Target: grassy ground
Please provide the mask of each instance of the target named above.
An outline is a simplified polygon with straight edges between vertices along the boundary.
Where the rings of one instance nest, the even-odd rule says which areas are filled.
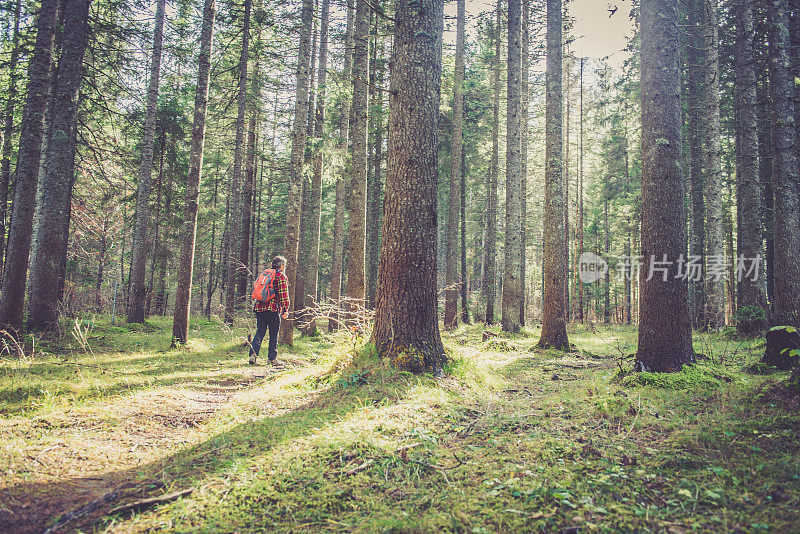
[[[482,326],[465,326],[444,338],[452,359],[445,379],[397,373],[380,365],[369,347],[343,336],[300,339],[292,351],[280,354],[287,367],[247,366],[243,341],[246,328],[228,329],[216,323],[192,323],[189,348],[169,350],[170,322],[155,319],[144,328],[112,326],[105,321],[79,323],[58,343],[27,340],[28,356],[0,359],[0,532],[82,531],[135,532],[153,531],[420,532],[628,532],[635,531],[800,532],[800,399],[775,385],[785,374],[755,375],[746,371],[764,352],[760,341],[730,339],[722,334],[696,336],[696,350],[705,355],[698,366],[675,375],[628,374],[637,334],[633,328],[571,328],[570,336],[579,351],[571,354],[535,350],[538,331],[482,341]],[[158,506],[140,500],[172,494]]]

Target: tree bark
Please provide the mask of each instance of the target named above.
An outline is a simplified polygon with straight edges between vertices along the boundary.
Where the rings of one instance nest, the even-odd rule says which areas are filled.
[[[758,138],[755,61],[754,52],[753,0],[738,0],[735,6],[736,44],[737,53],[736,70],[736,131],[737,223],[737,256],[741,259],[757,259],[760,263],[763,256],[763,238],[761,188],[758,165]],[[754,277],[742,276],[738,281],[738,307],[760,308],[766,312],[767,308],[763,268],[759,266]],[[745,333],[764,326],[764,320],[741,320],[736,326]]]
[[[89,0],[65,0],[64,34],[71,37],[64,40],[54,82],[55,88],[45,160],[44,172],[40,175],[30,268],[30,294],[28,327],[33,330],[53,330],[59,327],[59,302],[66,265],[64,261],[69,235],[69,220],[71,209],[72,190],[75,179],[75,151],[79,94],[84,72],[83,59],[88,37],[88,22]]]
[[[127,319],[128,323],[143,323],[145,319],[146,294],[145,281],[148,250],[149,207],[152,182],[153,150],[160,74],[165,4],[165,0],[158,0],[157,4],[150,72],[148,87],[144,129],[141,152],[141,161],[139,170],[132,256],[132,290]]]
[[[0,286],[2,286],[2,276],[5,248],[6,223],[8,192],[10,177],[12,142],[14,130],[14,113],[17,97],[17,66],[19,54],[19,31],[21,0],[16,0],[14,4],[13,25],[10,56],[8,64],[9,79],[4,113],[5,121],[3,136],[2,155],[2,163],[0,163]]]
[[[384,216],[384,240],[380,258],[378,294],[374,333],[375,345],[380,355],[398,369],[419,373],[428,370],[440,373],[446,360],[438,326],[436,276],[436,228],[438,129],[441,75],[441,59],[443,20],[443,0],[397,0],[390,97],[389,158]]]
[[[56,22],[59,9],[59,0],[42,0],[36,23],[37,34],[32,57],[28,66],[28,91],[22,119],[16,170],[17,176],[10,224],[2,291],[0,295],[0,327],[19,331],[22,325],[26,282],[41,154],[45,112],[51,87],[51,63]]]
[[[563,146],[562,83],[562,0],[547,0],[547,19],[546,124],[545,212],[544,217],[543,319],[541,335],[537,346],[543,348],[553,348],[559,350],[569,350],[569,343],[566,331],[565,289],[566,285],[565,258],[564,178],[562,164]]]
[[[189,170],[184,208],[183,225],[173,322],[172,343],[185,344],[187,340],[195,254],[197,221],[201,175],[203,164],[206,118],[210,80],[211,65],[210,60],[213,38],[213,28],[215,12],[215,0],[204,0],[203,20],[200,37],[200,51],[198,59],[197,87],[195,98],[195,106],[190,151]],[[212,230],[212,256],[215,230],[215,225]],[[209,291],[208,302],[210,306],[211,295]],[[211,269],[208,276],[211,285]],[[216,204],[216,184],[214,202]]]
[[[704,94],[702,110],[702,120],[705,125],[704,135],[705,147],[705,165],[706,171],[704,187],[706,210],[705,256],[706,260],[704,275],[705,280],[706,324],[709,328],[717,328],[725,324],[724,315],[725,306],[724,293],[724,279],[714,274],[714,266],[720,267],[724,258],[724,249],[722,203],[721,138],[720,116],[718,10],[717,0],[703,0],[704,57]]]
[[[685,224],[681,215],[685,189],[681,178],[680,101],[680,82],[678,52],[678,6],[670,0],[641,0],[641,31],[642,53],[641,78],[642,104],[642,199],[641,246],[643,266],[640,282],[641,292],[639,340],[635,368],[640,371],[679,371],[683,365],[694,361],[687,297],[687,282],[679,276],[677,259],[684,253],[686,245]],[[663,276],[654,263],[665,260],[669,263]]]
[[[385,62],[384,57],[384,47],[376,24],[376,50],[373,54],[375,61],[373,62],[375,74],[371,108],[371,123],[370,128],[373,132],[372,177],[368,185],[369,191],[369,208],[368,218],[369,224],[368,237],[369,259],[368,308],[374,309],[377,293],[377,276],[381,239],[382,197],[383,184],[382,175],[384,122],[383,117],[383,94]],[[374,78],[371,72],[370,79]]]
[[[233,170],[230,181],[229,194],[231,201],[231,209],[228,228],[228,249],[225,295],[225,322],[231,326],[234,322],[238,299],[237,294],[237,280],[242,269],[247,266],[240,263],[240,253],[243,240],[242,231],[242,217],[245,210],[243,199],[243,166],[245,154],[245,116],[247,108],[247,90],[250,26],[251,20],[252,0],[244,0],[244,16],[242,32],[242,41],[239,64],[239,76],[236,131]]]
[[[305,307],[315,307],[318,295],[319,261],[322,185],[322,180],[324,145],[324,130],[326,87],[329,10],[330,0],[322,0],[321,13],[317,99],[314,132],[315,143],[314,172],[313,176],[309,210],[310,217],[309,254],[305,290],[306,295]],[[309,335],[317,329],[313,318],[305,324],[305,333]]]
[[[789,21],[787,0],[772,0],[769,6],[770,40],[770,89],[773,105],[772,138],[774,149],[772,189],[774,196],[774,298],[772,324],[776,325],[800,327],[800,264],[797,260],[800,256],[800,204],[798,200],[798,161],[794,120],[794,77],[791,70]]]
[[[331,280],[329,294],[331,300],[337,305],[341,295],[344,243],[345,187],[346,168],[351,100],[345,91],[345,95],[341,104],[341,116],[339,125],[340,137],[337,152],[336,182],[334,216],[332,255]],[[353,0],[347,0],[347,21],[345,43],[344,67],[342,77],[347,87],[352,87],[351,74],[353,39],[354,11]],[[328,331],[335,331],[338,327],[338,314],[334,313],[333,317],[329,320]]]
[[[501,56],[501,0],[497,0],[496,17],[494,32],[495,44],[495,53],[492,84],[494,89],[493,99],[492,144],[492,153],[489,170],[487,189],[487,216],[485,252],[484,293],[486,300],[485,324],[490,325],[494,323],[494,311],[496,296],[496,249],[498,190],[499,160],[500,70]]]
[[[284,254],[287,260],[286,272],[288,281],[292,310],[298,309],[294,292],[294,285],[296,281],[298,252],[300,234],[303,180],[303,164],[307,130],[306,126],[308,101],[310,44],[313,21],[313,0],[303,0],[301,11],[301,20],[300,41],[296,71],[296,96],[291,155],[287,212],[284,245]],[[279,343],[287,345],[293,345],[293,316],[289,320],[282,321],[279,337]]]
[[[350,193],[347,277],[347,287],[348,309],[354,311],[365,304],[365,257],[366,235],[366,196],[367,174],[367,132],[368,120],[367,109],[368,47],[369,7],[365,2],[358,0],[356,6],[354,34],[353,73],[354,82],[353,89],[353,115],[354,121],[352,129],[352,169]]]
[[[530,20],[530,0],[522,0],[522,54],[521,93],[520,146],[521,157],[520,214],[521,219],[520,234],[520,282],[522,299],[520,305],[520,326],[524,327],[526,323],[527,297],[527,201],[528,175],[528,126],[529,104],[529,79],[530,59],[529,49],[530,33],[529,28]]]
[[[521,245],[521,162],[520,124],[521,120],[521,9],[520,0],[508,0],[507,127],[506,158],[506,183],[504,265],[504,279],[502,293],[502,330],[508,332],[519,332],[520,328],[521,305],[523,298],[520,275],[522,254]]]
[[[450,173],[449,202],[447,225],[446,272],[445,284],[448,288],[445,295],[444,326],[445,330],[452,330],[456,328],[458,323],[458,300],[459,290],[457,285],[458,259],[458,227],[460,216],[460,183],[462,179],[463,125],[463,88],[465,67],[464,56],[465,12],[465,0],[457,0],[457,11],[455,63],[453,90],[453,128]]]

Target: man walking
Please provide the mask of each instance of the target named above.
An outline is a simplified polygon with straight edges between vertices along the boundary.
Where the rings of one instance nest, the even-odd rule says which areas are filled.
[[[254,284],[253,299],[255,300],[254,311],[256,318],[257,330],[251,344],[249,356],[249,364],[255,365],[265,333],[269,330],[268,358],[271,365],[277,366],[281,365],[277,360],[277,342],[281,318],[288,319],[288,313],[290,302],[288,294],[288,281],[284,272],[287,259],[283,256],[277,256],[272,260],[271,268],[263,271],[259,276]]]

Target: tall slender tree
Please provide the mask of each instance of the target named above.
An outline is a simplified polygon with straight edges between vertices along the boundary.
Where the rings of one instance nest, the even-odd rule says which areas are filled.
[[[762,259],[763,255],[763,237],[761,189],[758,168],[758,138],[755,61],[753,48],[755,36],[753,18],[753,0],[737,0],[735,5],[736,43],[737,54],[736,69],[736,131],[737,229],[738,261]],[[743,276],[738,282],[738,304],[739,308],[754,307],[766,311],[767,307],[764,278],[759,267],[754,276]],[[763,325],[763,321],[752,314],[744,315],[736,326],[747,333]]]
[[[198,58],[197,86],[195,97],[195,106],[190,151],[189,170],[184,207],[182,235],[173,322],[173,343],[185,344],[187,339],[195,255],[197,220],[200,188],[200,180],[203,164],[206,124],[206,117],[210,80],[211,64],[210,60],[212,47],[215,10],[215,0],[205,0],[200,38],[200,50]],[[212,232],[212,254],[214,236]]]
[[[642,196],[641,249],[643,260],[641,287],[639,340],[635,366],[637,370],[654,371],[678,371],[684,364],[694,362],[687,296],[687,282],[680,276],[678,259],[685,252],[686,240],[682,209],[684,190],[681,174],[680,111],[680,83],[678,53],[678,5],[670,0],[641,0]]]
[[[153,148],[155,133],[157,104],[159,89],[161,56],[162,56],[163,29],[165,13],[165,0],[157,0],[153,45],[148,86],[140,164],[138,178],[131,267],[132,275],[132,289],[127,318],[129,323],[143,323],[145,319],[146,293],[145,281],[148,250],[148,235],[150,208],[150,193],[152,186]]]
[[[459,257],[458,252],[458,225],[460,217],[460,183],[462,179],[462,168],[464,103],[463,90],[465,64],[464,57],[465,23],[466,15],[465,0],[457,0],[457,9],[455,64],[453,88],[453,130],[450,171],[449,204],[447,226],[446,274],[446,296],[444,318],[444,326],[446,330],[453,330],[458,325],[458,316],[457,311],[459,290],[457,286],[457,277]]]
[[[497,0],[494,33],[495,56],[492,68],[493,101],[492,138],[492,154],[490,162],[487,184],[487,212],[486,235],[484,252],[485,256],[484,289],[484,295],[486,299],[485,323],[489,325],[494,323],[496,292],[496,247],[498,194],[497,189],[499,170],[499,136],[501,37],[502,33],[501,0]]]
[[[351,135],[352,139],[351,176],[349,195],[349,225],[347,265],[347,287],[348,307],[354,309],[365,304],[366,279],[365,272],[366,228],[367,145],[367,128],[368,124],[367,103],[368,96],[369,46],[368,32],[369,28],[369,6],[364,1],[357,1],[354,28],[353,73],[353,96],[352,101],[353,121]]]
[[[233,325],[237,304],[237,280],[242,269],[247,267],[240,262],[240,252],[243,239],[242,230],[242,215],[245,210],[243,197],[245,146],[245,119],[247,108],[247,90],[252,0],[244,0],[244,14],[242,30],[242,42],[238,69],[239,69],[237,114],[233,169],[230,181],[229,194],[231,205],[231,211],[229,221],[229,229],[228,256],[225,260],[227,265],[225,295],[225,322]]]
[[[3,290],[0,294],[0,327],[17,330],[22,327],[24,301],[40,162],[41,158],[44,118],[51,86],[51,64],[57,17],[60,5],[58,0],[42,0],[36,23],[36,39],[32,56],[28,66],[28,90],[20,130],[20,138],[16,169],[17,174],[6,256],[7,260],[4,267]]]
[[[73,185],[76,177],[75,160],[79,98],[79,93],[84,74],[83,60],[88,38],[89,0],[64,0],[64,35],[71,36],[63,42],[54,83],[55,90],[52,96],[44,169],[39,178],[37,203],[30,268],[30,296],[28,320],[28,327],[33,330],[58,328],[59,314],[59,303],[65,270]]]
[[[520,142],[521,162],[520,209],[521,224],[520,229],[520,281],[522,298],[520,308],[520,324],[523,328],[526,323],[527,293],[527,223],[528,213],[527,208],[528,170],[528,135],[530,50],[530,0],[522,0],[522,36],[521,95]]]
[[[8,86],[4,111],[4,122],[2,152],[2,163],[0,163],[0,286],[2,282],[2,275],[5,247],[7,204],[11,172],[11,163],[12,141],[14,134],[14,116],[17,97],[17,65],[20,51],[19,36],[19,31],[21,4],[21,0],[15,0],[14,5],[10,58],[8,64]]]
[[[441,59],[443,20],[443,0],[397,0],[390,97],[389,158],[384,216],[384,240],[380,259],[378,293],[374,333],[375,345],[380,354],[398,368],[412,372],[441,371],[446,359],[439,331],[436,290],[436,226],[438,131],[441,76]]]
[[[339,141],[337,149],[336,183],[333,232],[331,276],[329,293],[333,303],[338,303],[341,296],[341,288],[343,264],[344,240],[345,192],[347,151],[349,135],[350,107],[351,101],[346,92],[341,105],[341,112],[339,126]],[[345,38],[344,65],[342,76],[346,87],[352,87],[351,75],[354,15],[354,0],[347,0],[347,21]],[[338,314],[334,314],[329,321],[328,330],[332,331],[338,328]]]
[[[300,40],[296,70],[296,93],[292,139],[288,199],[284,245],[284,254],[287,260],[286,270],[292,308],[298,310],[294,291],[294,286],[296,279],[301,220],[300,221],[304,170],[304,154],[306,142],[308,105],[310,45],[313,22],[313,0],[303,0],[301,11],[301,19]],[[293,321],[291,317],[289,321],[282,321],[279,338],[280,344],[293,345]]]
[[[564,175],[562,166],[563,146],[562,63],[562,30],[563,24],[561,0],[547,0],[546,114],[545,121],[546,136],[545,173],[544,254],[543,322],[538,347],[570,350],[566,329],[566,304],[565,300],[566,274],[564,253],[566,248],[565,235]]]
[[[521,305],[523,298],[520,275],[521,267],[521,213],[520,192],[521,182],[521,148],[520,135],[521,113],[521,37],[522,17],[520,0],[508,0],[508,52],[507,75],[507,123],[506,162],[506,182],[504,264],[504,277],[502,293],[502,329],[508,332],[518,332],[520,328]]]

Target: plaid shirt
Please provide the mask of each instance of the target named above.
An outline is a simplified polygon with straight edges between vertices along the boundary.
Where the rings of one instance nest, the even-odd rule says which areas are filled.
[[[276,293],[275,297],[265,302],[263,301],[256,301],[254,307],[254,312],[273,311],[287,311],[289,308],[290,302],[288,292],[288,281],[285,274],[281,271],[277,271],[274,282]]]

